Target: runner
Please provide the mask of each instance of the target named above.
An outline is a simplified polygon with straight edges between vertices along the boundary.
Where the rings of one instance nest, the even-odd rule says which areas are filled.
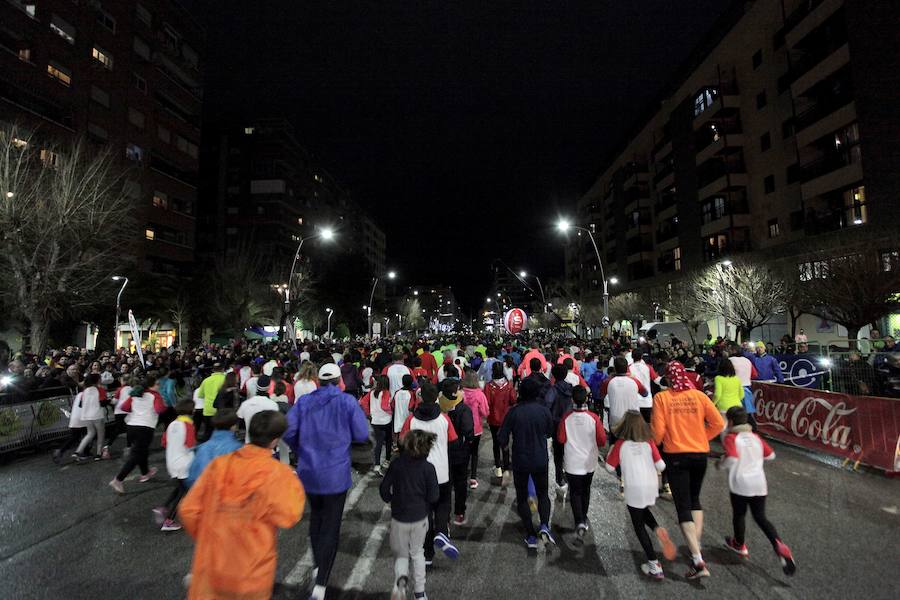
[[[473,490],[479,488],[477,472],[480,442],[482,438],[484,420],[489,414],[489,408],[486,396],[482,390],[478,374],[472,370],[467,370],[463,379],[463,386],[464,402],[471,410],[474,427],[474,435],[470,455],[470,470],[468,482],[469,488]]]
[[[485,387],[485,394],[489,409],[487,420],[491,432],[494,462],[494,474],[503,485],[508,485],[511,478],[510,469],[510,459],[509,446],[500,444],[498,433],[509,410],[516,402],[516,389],[505,376],[505,365],[496,361],[492,367],[492,379]]]

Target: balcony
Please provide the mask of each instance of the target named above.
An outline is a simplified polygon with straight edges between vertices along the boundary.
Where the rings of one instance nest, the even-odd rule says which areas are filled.
[[[791,85],[791,92],[796,97],[800,96],[817,83],[826,79],[843,67],[849,64],[849,47],[846,42],[838,48],[832,50],[826,55],[817,60],[813,57],[808,60],[813,63],[800,75],[796,77]]]
[[[676,208],[678,199],[676,193],[671,191],[660,194],[658,200],[654,206],[654,210],[658,218],[663,213],[674,207]]]
[[[634,281],[653,277],[654,273],[652,259],[649,258],[638,262],[628,264],[627,273],[627,277],[628,281]]]
[[[849,94],[823,100],[798,115],[796,120],[797,128],[796,134],[798,147],[803,148],[826,136],[830,133],[838,130],[856,121],[857,117],[856,105],[851,95]]]
[[[652,252],[653,248],[653,242],[652,235],[644,234],[629,239],[626,243],[626,254],[629,258],[629,263],[635,257],[642,254]]]
[[[626,190],[636,187],[641,183],[646,183],[649,179],[649,173],[647,165],[633,162],[627,165],[624,171],[624,181],[623,188]]]
[[[656,243],[658,244],[677,237],[679,229],[677,222],[672,222],[671,220],[667,220],[658,227],[656,231]]]
[[[696,165],[700,166],[711,159],[717,156],[734,152],[738,152],[744,147],[744,136],[738,127],[736,131],[730,133],[716,132],[710,136],[709,141],[698,152],[696,158]]]
[[[633,187],[627,190],[624,194],[624,211],[629,213],[635,204],[639,206],[649,204],[649,191],[645,184],[637,187]]]
[[[736,253],[747,252],[751,251],[752,247],[749,240],[749,230],[736,228],[732,230],[724,230],[708,236],[704,236],[703,240],[704,254],[704,261],[709,262],[719,260],[730,256]]]
[[[151,157],[150,166],[152,170],[162,174],[185,185],[193,188],[197,188],[197,175],[196,171],[188,171],[181,169],[164,159],[154,152]]]
[[[626,237],[630,237],[638,232],[648,232],[652,231],[652,220],[648,210],[643,210],[639,215],[631,214],[627,217],[627,221]]]
[[[785,37],[785,41],[792,47],[820,26],[844,4],[843,0],[804,0],[798,8],[785,19],[785,25],[781,31]]]
[[[859,182],[863,179],[863,169],[858,154],[848,153],[837,153],[824,156],[802,166],[801,193],[804,200],[814,198],[835,190],[842,189]]]
[[[654,162],[658,162],[660,157],[664,157],[670,155],[672,151],[672,141],[670,136],[667,136],[660,139],[653,148],[651,154]]]
[[[737,115],[740,108],[740,98],[736,83],[723,83],[719,86],[704,88],[697,93],[694,104],[694,115],[693,127],[696,131],[713,118],[730,117]]]

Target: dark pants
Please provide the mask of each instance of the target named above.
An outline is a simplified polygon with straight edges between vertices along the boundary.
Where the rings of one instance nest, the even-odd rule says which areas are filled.
[[[657,556],[647,530],[654,531],[658,528],[658,524],[648,507],[642,508],[636,508],[627,506],[634,530],[649,562],[657,560]]]
[[[477,479],[477,471],[479,456],[478,454],[482,435],[475,435],[472,443],[470,461],[470,475],[471,479]]]
[[[738,545],[745,543],[745,518],[748,505],[753,518],[775,549],[778,534],[775,528],[766,516],[765,509],[766,496],[747,497],[738,495],[731,493],[730,495],[733,512],[733,518],[734,538]]]
[[[449,533],[449,525],[451,498],[451,489],[452,485],[450,481],[439,485],[439,500],[431,506],[428,518],[428,530],[424,544],[424,549],[426,560],[432,560],[435,554],[434,541],[436,533],[444,533],[445,535]]]
[[[110,449],[118,436],[126,433],[127,427],[125,422],[126,414],[116,414],[114,416],[115,420],[113,425],[108,428],[106,447]],[[126,448],[128,445],[126,442]]]
[[[346,491],[339,494],[320,495],[316,494],[307,494],[307,501],[311,509],[309,534],[314,558],[315,565],[318,570],[315,584],[326,586],[336,557],[340,535],[341,522],[347,494]]]
[[[546,466],[542,471],[532,472],[514,470],[513,475],[517,504],[517,510],[528,536],[535,536],[536,534],[528,501],[528,480],[530,475],[535,487],[538,504],[538,509],[541,525],[549,524],[551,506],[548,491],[548,470]]]
[[[142,426],[128,426],[127,432],[128,436],[131,441],[131,451],[125,463],[116,478],[120,481],[124,481],[134,468],[138,466],[142,475],[146,475],[149,471],[148,464],[149,448],[152,442],[155,432],[154,428]]]
[[[589,508],[591,488],[593,473],[589,473],[582,475],[577,475],[566,473],[566,478],[569,484],[569,496],[575,525],[587,523],[587,517]]]
[[[202,418],[203,426],[204,431],[201,440],[205,441],[209,440],[213,432],[212,420],[213,416],[205,416],[205,414]]]
[[[176,515],[178,505],[188,491],[186,480],[178,479],[173,479],[174,486],[173,490],[165,504],[167,510],[166,515],[166,519],[174,519]]]
[[[449,465],[450,473],[450,481],[452,485],[453,495],[453,512],[457,515],[464,515],[466,511],[466,504],[468,492],[468,472],[469,466],[468,461]]]
[[[554,438],[552,444],[553,457],[555,468],[555,477],[557,485],[563,485],[566,481],[563,467],[564,451],[565,446],[559,442]],[[558,424],[555,425],[554,430],[555,432],[558,428]]]
[[[384,448],[385,460],[389,460],[391,455],[393,425],[390,423],[383,425],[372,424],[374,440],[373,459],[374,465],[378,466],[382,460],[380,458],[383,447]]]
[[[165,410],[159,417],[159,422],[162,424],[163,428],[167,428],[169,424],[177,418],[178,415],[173,406],[168,406]]]
[[[503,470],[506,471],[510,469],[510,452],[509,445],[502,447],[501,446],[498,438],[499,426],[490,426],[492,441],[494,462],[494,466]]]
[[[679,453],[677,454],[664,454],[663,457],[666,464],[666,470],[678,518],[678,523],[693,522],[691,511],[703,510],[700,501],[700,493],[707,465],[707,454]]]

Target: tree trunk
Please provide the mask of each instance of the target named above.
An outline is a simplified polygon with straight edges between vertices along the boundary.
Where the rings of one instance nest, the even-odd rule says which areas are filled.
[[[802,315],[802,311],[796,311],[795,313],[794,307],[789,307],[789,314],[791,321],[791,338],[792,340],[796,339],[797,322]]]
[[[737,338],[736,342],[741,343],[748,339],[749,339],[751,330],[744,325],[736,325],[737,334]]]
[[[28,324],[28,343],[25,348],[36,354],[43,352],[46,348],[49,334],[49,323],[38,317],[27,318]]]
[[[848,345],[850,350],[858,348],[858,335],[860,328],[858,327],[847,327],[848,333]]]

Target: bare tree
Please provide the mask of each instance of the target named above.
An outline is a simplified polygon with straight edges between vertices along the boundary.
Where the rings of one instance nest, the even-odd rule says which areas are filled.
[[[133,232],[133,205],[126,183],[127,171],[120,168],[109,149],[90,146],[82,138],[66,146],[36,141],[12,127],[0,131],[0,267],[4,275],[0,293],[4,302],[28,327],[30,349],[37,351],[45,349],[51,323],[67,313],[76,313],[96,303],[97,289],[108,280],[117,264],[121,268],[122,245]]]
[[[425,326],[425,320],[422,315],[422,310],[420,302],[416,297],[403,303],[400,313],[403,321],[403,325],[406,329],[415,331]]]
[[[654,290],[653,297],[663,310],[673,319],[685,325],[694,347],[698,344],[699,330],[706,322],[708,314],[702,302],[700,302],[695,291],[698,285],[699,278],[697,274],[687,276],[671,285]]]
[[[893,260],[881,262],[870,255],[857,254],[828,261],[819,273],[810,273],[810,281],[801,282],[805,299],[809,306],[809,312],[843,325],[848,331],[848,339],[851,345],[855,343],[860,328],[867,324],[872,324],[882,317],[900,309],[900,262]]]
[[[692,290],[685,290],[685,294],[694,291],[694,299],[703,313],[720,316],[736,327],[741,340],[747,339],[753,329],[767,323],[773,315],[785,312],[788,300],[788,292],[778,275],[767,267],[747,262],[736,262],[730,266],[716,265],[699,274],[692,284]]]
[[[177,295],[168,302],[168,315],[172,320],[177,329],[177,346],[182,348],[186,347],[186,341],[183,335],[184,330],[189,322],[192,308],[189,295],[184,291],[179,291]]]
[[[609,302],[609,308],[610,318],[612,322],[626,320],[632,323],[633,328],[637,330],[643,320],[645,320],[651,309],[650,303],[645,294],[637,292],[625,292],[610,297]]]
[[[271,325],[277,323],[280,308],[279,297],[274,287],[276,283],[264,258],[257,250],[247,244],[238,247],[234,253],[216,258],[207,283],[210,292],[208,296],[210,303],[208,316],[216,326],[239,334],[250,326]]]

